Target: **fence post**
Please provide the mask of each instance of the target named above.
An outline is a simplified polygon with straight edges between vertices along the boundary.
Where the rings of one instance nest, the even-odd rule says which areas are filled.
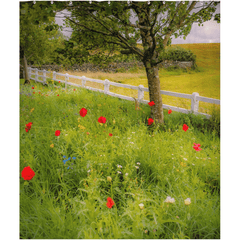
[[[53,71],[53,81],[56,81],[56,71]]]
[[[84,88],[86,83],[85,76],[82,76],[83,80],[82,78],[82,85]]]
[[[68,75],[70,74],[66,73],[65,76],[65,88],[67,88],[67,83],[69,79],[69,76]]]
[[[35,81],[38,81],[38,70],[39,69],[35,68]]]
[[[109,87],[110,83],[109,85],[109,80],[105,79],[104,84],[104,94],[107,94],[109,91]]]
[[[199,101],[195,98],[200,95],[198,94],[200,93],[195,92],[193,94],[192,92],[191,105],[191,112],[195,113],[194,114],[198,112],[199,106]]]
[[[43,79],[45,85],[46,83],[46,70],[44,68],[43,73]]]
[[[144,89],[143,91],[144,86],[143,85],[139,85],[138,88],[138,101],[139,103],[143,101],[142,100],[144,99]]]
[[[29,74],[29,80],[31,80],[31,67],[28,68]]]

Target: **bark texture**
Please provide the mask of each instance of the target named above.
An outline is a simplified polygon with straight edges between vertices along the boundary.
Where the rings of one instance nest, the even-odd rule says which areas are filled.
[[[24,77],[25,81],[24,84],[30,84],[29,76],[27,68],[27,60],[25,54],[23,58],[24,73]]]
[[[145,68],[147,69],[146,70],[148,82],[149,92],[150,101],[154,101],[155,105],[151,107],[151,118],[152,118],[158,123],[163,124],[164,122],[163,108],[162,97],[160,93],[160,84],[158,71],[158,67],[156,66],[149,66]]]

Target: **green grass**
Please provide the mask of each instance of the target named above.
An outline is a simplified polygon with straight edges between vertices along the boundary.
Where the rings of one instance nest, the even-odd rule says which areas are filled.
[[[23,168],[29,166],[34,170],[35,174],[32,180],[27,181],[20,177],[20,237],[26,239],[53,239],[57,238],[74,239],[78,238],[91,239],[119,238],[138,239],[148,238],[153,239],[181,239],[185,238],[220,239],[220,153],[219,120],[215,114],[215,118],[207,120],[199,116],[174,112],[168,115],[164,109],[165,125],[160,127],[147,125],[147,120],[150,115],[150,106],[141,104],[141,110],[136,112],[134,103],[83,89],[58,89],[51,85],[44,87],[40,84],[32,82],[30,86],[20,85],[20,176]],[[108,196],[114,200],[115,204],[110,210],[106,205]],[[79,112],[82,107],[89,111],[85,117],[80,117]],[[100,116],[106,117],[107,123],[100,125],[97,121]],[[193,143],[200,143],[202,150],[198,152],[193,149]],[[176,203],[168,203],[164,202],[168,195],[174,198]],[[30,122],[34,123],[29,132],[25,132],[25,125]],[[63,155],[67,157],[77,157],[63,164]],[[183,203],[186,198],[191,198],[191,204],[187,206]],[[181,129],[184,123],[190,128],[185,132]],[[56,129],[61,131],[60,137],[55,136]],[[144,203],[144,210],[139,208],[140,203]],[[112,179],[111,183],[106,180],[109,175]],[[108,133],[114,134],[111,138]]]

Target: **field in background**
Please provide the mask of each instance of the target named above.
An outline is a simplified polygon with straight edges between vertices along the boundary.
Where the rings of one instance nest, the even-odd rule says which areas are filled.
[[[190,49],[197,57],[196,63],[198,67],[198,70],[189,70],[185,71],[180,69],[171,71],[164,69],[159,69],[159,75],[161,87],[162,90],[190,94],[197,91],[202,96],[211,98],[220,99],[220,43],[202,43],[200,44],[182,44],[172,45],[172,47],[179,46],[186,49]],[[136,70],[121,73],[85,72],[79,72],[63,71],[62,73],[68,72],[69,75],[84,76],[90,78],[103,80],[107,79],[114,82],[122,83],[136,86],[141,85],[148,87],[146,74],[144,69],[140,69]],[[163,103],[169,105],[190,109],[191,100],[167,96],[163,95]],[[109,91],[116,93],[137,98],[137,91],[128,89],[111,86]],[[211,112],[213,105],[211,104],[200,102],[199,111],[207,113]],[[88,86],[103,89],[103,85],[95,83],[87,83],[86,86]],[[81,80],[71,79],[70,77],[70,82],[73,82],[81,84]],[[144,99],[149,100],[148,93],[145,93]]]

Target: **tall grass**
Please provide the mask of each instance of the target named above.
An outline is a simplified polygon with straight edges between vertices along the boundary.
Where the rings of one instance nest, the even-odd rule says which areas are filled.
[[[150,106],[140,105],[140,110],[136,112],[134,103],[83,89],[76,89],[69,87],[67,89],[57,88],[50,84],[44,87],[39,84],[32,83],[31,87],[20,85],[20,170],[29,165],[35,172],[34,179],[27,181],[20,177],[20,237],[35,239],[71,238],[97,239],[102,238],[154,239],[165,238],[220,238],[220,140],[217,131],[213,131],[213,127],[218,128],[218,119],[207,120],[200,116],[182,114],[175,112],[169,114],[165,111],[165,125],[161,127],[147,125],[147,120],[150,115]],[[110,210],[106,205],[108,196],[112,198],[115,204]],[[89,111],[85,117],[79,116],[79,110],[84,107]],[[193,143],[200,143],[202,150],[198,152],[193,149]],[[98,119],[101,115],[107,118],[106,124],[99,124]],[[168,195],[174,198],[176,203],[164,202]],[[25,132],[25,125],[29,122],[33,123],[29,132]],[[184,200],[191,197],[191,205],[185,205]],[[182,130],[183,123],[190,127],[186,132]],[[54,134],[56,130],[62,131],[59,137]],[[139,203],[144,203],[144,209],[140,209]],[[107,179],[108,175],[113,179],[110,183]],[[63,159],[72,158],[64,164]]]

